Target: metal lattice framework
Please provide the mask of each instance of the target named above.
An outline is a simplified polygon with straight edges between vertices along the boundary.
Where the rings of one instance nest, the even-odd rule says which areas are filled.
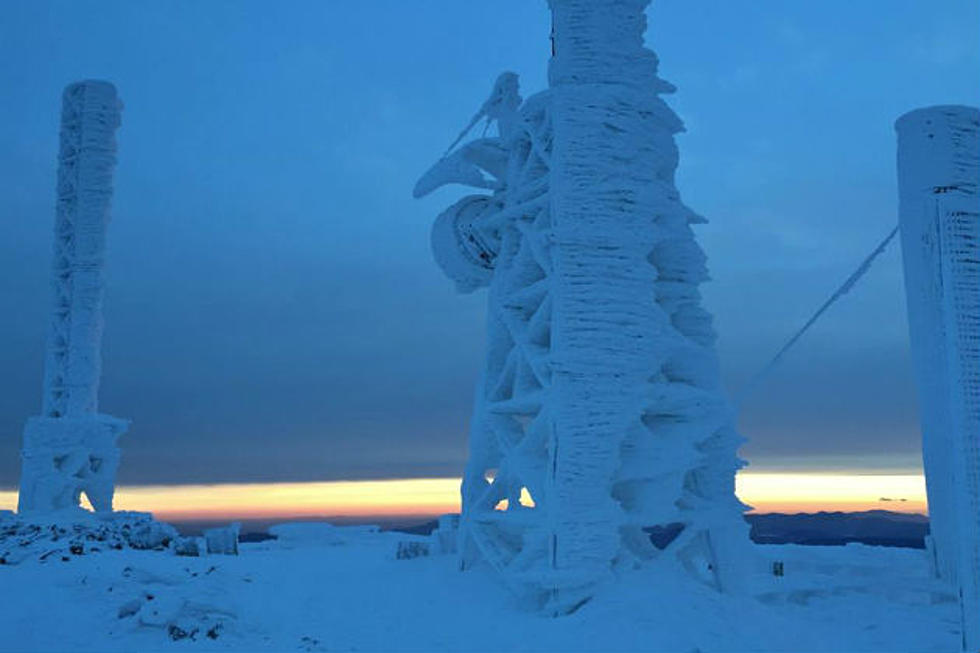
[[[114,133],[119,124],[119,104],[114,87],[109,83],[89,81],[70,85],[64,92],[61,127],[52,277],[53,297],[45,373],[43,415],[50,417],[96,413],[101,364],[99,352],[103,327],[101,309],[104,284],[105,230],[108,222],[116,147]]]
[[[68,85],[63,94],[52,277],[53,297],[45,368],[42,416],[29,419],[24,434],[19,511],[47,511],[78,507],[81,494],[85,493],[96,510],[110,511],[119,456],[116,440],[125,431],[128,422],[98,413],[98,395],[101,366],[102,312],[106,234],[112,191],[112,177],[116,162],[115,132],[119,125],[121,104],[112,83],[90,80]]]
[[[701,308],[697,285],[706,278],[703,256],[688,225],[702,220],[683,205],[672,182],[678,154],[672,138],[682,125],[657,95],[673,88],[655,76],[656,58],[642,46],[644,0],[554,0],[556,55],[551,64],[551,89],[521,103],[514,74],[504,73],[466,131],[484,116],[499,127],[499,137],[475,139],[443,158],[418,182],[416,196],[453,182],[492,190],[492,194],[466,196],[438,217],[432,233],[435,259],[463,292],[489,285],[487,355],[471,424],[470,457],[463,479],[460,553],[464,567],[484,561],[531,604],[556,613],[575,609],[614,568],[661,559],[680,560],[696,578],[721,589],[735,586],[747,532],[734,491],[738,439],[720,387],[710,316]]]
[[[479,231],[496,246],[494,277],[488,297],[488,347],[485,372],[479,388],[472,428],[470,462],[465,472],[462,492],[465,541],[464,559],[483,558],[512,580],[533,572],[554,553],[550,535],[537,514],[548,511],[556,471],[551,453],[555,447],[553,414],[547,408],[552,386],[552,315],[551,278],[553,270],[548,180],[552,141],[548,96],[544,93],[528,102],[510,138],[506,191],[498,194],[502,206],[479,224]]]

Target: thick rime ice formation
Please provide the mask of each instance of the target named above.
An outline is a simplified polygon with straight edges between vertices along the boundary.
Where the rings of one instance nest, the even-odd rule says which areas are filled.
[[[45,365],[43,415],[29,419],[25,428],[22,455],[22,474],[18,508],[20,512],[56,510],[77,507],[83,491],[96,511],[110,511],[119,456],[116,440],[126,429],[129,422],[98,413],[97,398],[101,365],[100,356],[104,283],[105,237],[112,191],[112,176],[116,161],[115,129],[119,126],[121,104],[112,85],[101,81],[84,81],[70,85],[64,90],[60,139],[53,272],[53,302]]]
[[[964,650],[980,650],[980,197],[977,192],[980,175],[980,110],[971,107],[943,106],[912,111],[897,120],[900,217],[910,333],[918,383],[923,435],[923,451],[930,514],[931,540],[938,575],[952,582],[961,594],[964,623]]]
[[[672,137],[683,125],[659,96],[674,88],[656,76],[657,57],[643,46],[646,0],[552,0],[555,52],[549,69],[550,89],[521,102],[514,74],[501,74],[491,96],[458,140],[482,117],[497,124],[499,136],[474,140],[445,156],[417,183],[416,197],[453,182],[493,191],[465,197],[437,217],[432,234],[435,259],[462,292],[489,285],[488,350],[472,421],[470,460],[464,474],[459,549],[463,567],[485,560],[528,602],[551,612],[569,611],[589,598],[614,568],[660,559],[679,559],[693,575],[712,586],[728,590],[737,584],[748,538],[734,486],[739,442],[720,384],[710,315],[701,306],[698,285],[707,278],[704,256],[689,225],[704,221],[682,204],[673,180],[679,154]],[[661,549],[653,545],[644,528],[667,527],[680,534]]]

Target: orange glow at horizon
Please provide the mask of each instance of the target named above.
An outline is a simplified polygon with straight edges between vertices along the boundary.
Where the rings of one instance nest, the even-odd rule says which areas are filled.
[[[115,509],[150,512],[161,519],[170,521],[331,517],[423,517],[459,511],[460,478],[425,478],[358,481],[151,486],[122,486],[117,489],[114,504]],[[877,509],[923,514],[927,512],[924,477],[916,474],[879,474],[742,472],[736,478],[736,491],[742,501],[754,507],[754,512],[778,512],[859,511]],[[0,509],[15,509],[16,491],[0,491]]]
[[[928,514],[925,480],[923,474],[869,474],[761,472],[757,473],[740,473],[736,478],[736,492],[742,501],[754,507],[753,512],[780,512],[784,513],[830,511],[852,512],[878,509],[899,512]]]

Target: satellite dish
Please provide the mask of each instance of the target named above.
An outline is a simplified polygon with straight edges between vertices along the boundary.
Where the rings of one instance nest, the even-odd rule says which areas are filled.
[[[435,260],[446,276],[455,282],[460,292],[470,292],[490,284],[498,249],[484,237],[477,228],[477,223],[487,212],[495,210],[495,201],[488,195],[469,195],[458,201],[440,214],[434,222],[431,234],[432,249]]]

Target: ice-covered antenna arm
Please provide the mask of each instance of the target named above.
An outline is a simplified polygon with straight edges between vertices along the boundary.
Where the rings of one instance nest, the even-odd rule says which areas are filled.
[[[455,152],[441,159],[428,170],[418,181],[413,191],[414,197],[419,198],[444,185],[457,183],[474,187],[496,190],[501,187],[507,161],[507,151],[499,138],[485,138],[468,143]]]
[[[454,153],[453,150],[467,135],[478,122],[485,117],[488,123],[497,122],[503,138],[519,120],[518,109],[522,101],[520,94],[517,74],[506,72],[499,75],[488,98],[447,150],[443,157],[425,173],[415,186],[413,194],[416,198],[421,197],[441,186],[451,183],[459,183],[475,187],[497,190],[502,186],[501,180],[505,172],[508,154],[502,138],[481,138],[468,143]]]
[[[483,117],[487,118],[488,124],[495,120],[499,122],[507,122],[517,115],[517,110],[521,103],[519,88],[518,76],[510,71],[499,74],[489,97],[454,141],[447,149],[443,156],[447,156],[465,137],[469,132]]]

